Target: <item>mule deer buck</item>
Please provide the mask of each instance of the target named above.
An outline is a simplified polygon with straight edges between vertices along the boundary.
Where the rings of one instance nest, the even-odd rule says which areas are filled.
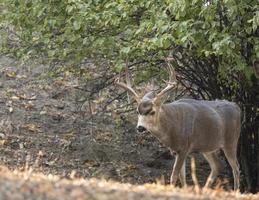
[[[175,101],[171,103],[164,103],[168,94],[176,85],[176,76],[173,67],[168,63],[169,80],[166,87],[157,94],[151,90],[142,97],[132,88],[130,78],[128,72],[128,68],[126,68],[126,83],[120,81],[120,77],[114,83],[132,94],[138,105],[137,109],[138,115],[137,132],[143,132],[148,131],[157,138],[159,141],[170,149],[171,153],[175,153],[176,156],[170,180],[171,184],[175,185],[179,176],[182,186],[186,186],[185,167],[185,160],[188,154],[192,152],[201,152],[210,165],[211,172],[206,182],[205,187],[210,187],[218,175],[222,167],[219,159],[216,153],[217,150],[222,149],[232,169],[234,180],[234,190],[239,190],[239,179],[240,173],[237,158],[237,146],[240,133],[240,109],[236,104],[225,100],[218,100],[212,101],[188,99],[183,99]]]

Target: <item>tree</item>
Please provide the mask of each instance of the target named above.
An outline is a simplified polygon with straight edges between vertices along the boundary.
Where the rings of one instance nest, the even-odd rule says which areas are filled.
[[[259,175],[258,170],[259,162],[258,115],[259,93],[258,80],[254,73],[258,62],[259,54],[258,26],[259,20],[258,2],[254,0],[210,0],[206,1],[202,0],[189,1],[175,0],[160,1],[136,0],[107,1],[94,0],[90,1],[78,0],[67,0],[63,1],[51,0],[47,1],[39,0],[2,0],[1,8],[5,14],[0,18],[2,35],[7,39],[2,42],[2,52],[11,53],[21,58],[43,58],[59,67],[61,66],[78,71],[82,70],[79,64],[88,59],[96,59],[96,67],[100,66],[97,61],[105,62],[111,72],[123,70],[125,60],[129,61],[132,70],[138,70],[136,81],[145,80],[159,73],[164,64],[164,57],[170,57],[174,59],[173,63],[178,73],[178,79],[184,87],[193,97],[207,99],[223,98],[238,102],[243,112],[243,127],[241,136],[239,152],[242,170],[245,178],[244,183],[245,190],[254,192],[259,189]],[[87,69],[85,69],[83,75],[87,76]]]

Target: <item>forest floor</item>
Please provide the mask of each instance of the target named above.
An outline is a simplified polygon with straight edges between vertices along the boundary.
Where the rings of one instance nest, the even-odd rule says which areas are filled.
[[[93,96],[88,92],[88,87],[91,88],[91,82],[87,85],[82,81],[69,73],[63,73],[58,76],[52,77],[50,68],[44,65],[22,64],[4,56],[0,56],[0,165],[7,167],[10,171],[0,172],[1,190],[5,190],[10,182],[10,192],[15,191],[21,182],[26,185],[28,191],[34,191],[32,184],[42,184],[58,195],[62,193],[66,194],[69,187],[79,189],[83,187],[65,179],[76,178],[95,178],[135,185],[148,183],[161,182],[168,183],[173,163],[173,159],[168,150],[159,143],[155,138],[148,134],[137,134],[135,130],[136,114],[130,112],[126,114],[114,114],[109,111],[105,112],[107,99],[114,99],[114,89],[109,88]],[[64,184],[64,188],[56,187],[56,182],[50,181],[43,183],[46,177],[26,181],[20,180],[18,176],[14,175],[11,171],[28,171],[33,168],[33,173],[41,173],[47,176],[58,176]],[[199,155],[194,154],[196,161],[198,179],[200,184],[203,185],[209,173],[209,167],[206,161]],[[232,175],[223,157],[223,161],[226,169],[217,185],[228,190],[232,187]],[[86,181],[82,185],[92,185],[88,188],[82,189],[82,193],[90,195],[91,187],[98,188],[95,190],[102,191],[97,182]],[[116,185],[120,188],[131,187],[136,191],[133,195],[144,195],[138,191],[138,186]],[[190,169],[188,159],[187,164],[187,183],[192,184]],[[100,193],[109,194],[115,189],[111,188]],[[162,195],[159,191],[156,195],[152,193],[148,197]],[[117,190],[118,197],[122,194],[122,190]],[[101,199],[97,195],[91,199]],[[167,193],[161,197],[167,199]],[[20,187],[17,193],[22,192]],[[130,199],[131,192],[128,193]],[[6,181],[7,185],[2,183]]]

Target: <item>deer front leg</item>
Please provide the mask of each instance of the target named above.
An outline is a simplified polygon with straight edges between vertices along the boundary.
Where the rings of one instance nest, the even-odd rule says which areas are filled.
[[[176,156],[174,165],[172,175],[171,173],[170,183],[171,185],[175,185],[179,175],[181,169],[184,163],[186,157],[186,153],[184,152],[179,152],[181,153],[177,153]]]
[[[187,187],[186,178],[186,161],[184,160],[183,164],[180,171],[180,175],[179,176],[182,187]]]

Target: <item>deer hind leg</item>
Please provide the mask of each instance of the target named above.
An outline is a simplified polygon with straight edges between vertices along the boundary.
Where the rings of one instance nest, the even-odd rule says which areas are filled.
[[[211,186],[217,177],[220,172],[223,168],[221,163],[215,152],[211,152],[213,153],[203,153],[203,155],[208,162],[210,166],[211,170],[211,172],[208,178],[207,179],[205,186],[205,188],[210,187],[211,187]]]
[[[236,153],[236,148],[224,148],[223,150],[226,157],[232,169],[232,171],[234,179],[234,189],[235,191],[239,190],[240,184],[240,175],[239,166]]]
[[[186,161],[184,160],[182,167],[180,171],[180,172],[179,176],[182,187],[186,187],[187,186],[186,179]]]

